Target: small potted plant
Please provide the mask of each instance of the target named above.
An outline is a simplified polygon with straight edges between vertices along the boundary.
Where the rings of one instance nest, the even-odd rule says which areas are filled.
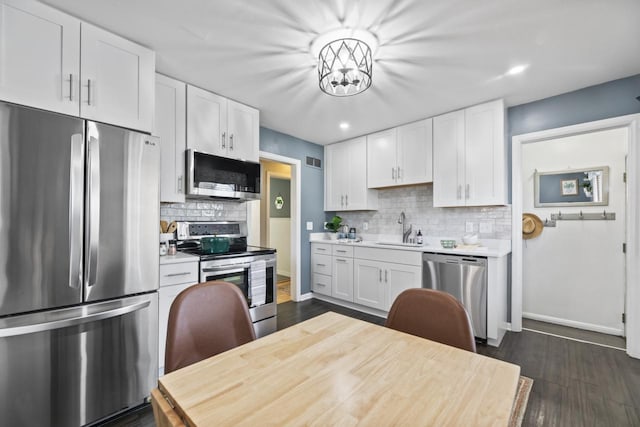
[[[336,215],[332,219],[332,220],[326,223],[326,229],[334,233],[338,233],[340,231],[342,224],[342,219],[341,217]],[[340,238],[339,234],[336,238]]]

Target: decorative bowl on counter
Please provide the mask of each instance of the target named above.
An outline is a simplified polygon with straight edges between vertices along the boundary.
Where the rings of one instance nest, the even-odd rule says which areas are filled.
[[[201,244],[201,248],[203,252],[207,254],[211,254],[227,252],[229,249],[229,239],[225,237],[220,237],[214,236],[212,237],[204,237],[200,239]]]
[[[441,240],[440,242],[442,247],[446,249],[452,249],[456,247],[456,240]]]
[[[466,234],[468,235],[464,235],[462,239],[465,245],[473,245],[478,244],[479,241],[478,236],[477,234]]]

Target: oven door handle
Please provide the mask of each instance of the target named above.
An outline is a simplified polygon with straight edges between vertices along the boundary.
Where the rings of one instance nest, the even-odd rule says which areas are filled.
[[[250,268],[251,264],[247,263],[248,264],[234,264],[233,266],[219,267],[213,267],[203,268],[202,271],[206,273],[207,272],[222,272],[229,273],[240,272],[246,269]]]

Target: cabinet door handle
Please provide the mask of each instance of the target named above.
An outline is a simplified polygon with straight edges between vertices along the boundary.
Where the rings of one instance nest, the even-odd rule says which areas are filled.
[[[457,199],[461,199],[462,186],[460,185],[458,185],[457,188]]]
[[[466,184],[465,197],[465,199],[469,199],[470,195],[470,184]]]
[[[385,282],[389,283],[388,282],[388,270],[385,270]]]
[[[396,178],[396,169],[394,166],[392,169],[392,179],[395,180]]]
[[[222,135],[222,148],[226,148],[226,132],[223,132]]]
[[[345,207],[348,207],[348,195],[345,195]]]
[[[91,81],[92,80],[88,79],[87,88],[87,105],[91,106]]]
[[[341,207],[344,206],[344,195],[341,195]]]
[[[234,135],[232,134],[230,134],[230,140],[229,149],[232,150],[233,150],[233,145]]]
[[[177,192],[179,193],[183,193],[183,183],[182,185],[183,177],[181,176],[180,175],[177,179]]]
[[[398,165],[397,170],[397,178],[400,179],[401,179],[401,169]]]
[[[73,74],[70,73],[69,76],[69,100],[72,101],[73,101]]]
[[[382,269],[379,269],[379,281],[382,282]]]
[[[165,277],[173,277],[189,275],[192,274],[189,272],[182,272],[178,273],[174,273],[166,274]]]

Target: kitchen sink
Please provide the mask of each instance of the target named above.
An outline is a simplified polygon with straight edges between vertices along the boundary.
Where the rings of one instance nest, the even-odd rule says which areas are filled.
[[[413,247],[420,247],[424,246],[422,244],[412,243],[391,242],[390,242],[376,242],[377,245],[394,246]]]

